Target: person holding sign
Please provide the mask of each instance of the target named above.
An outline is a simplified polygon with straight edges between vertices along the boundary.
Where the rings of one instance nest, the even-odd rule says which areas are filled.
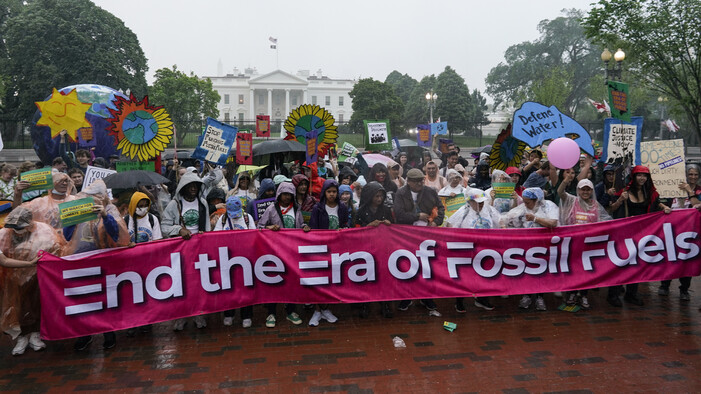
[[[44,223],[34,221],[32,212],[24,207],[18,207],[6,217],[4,229],[0,229],[0,265],[19,267],[10,269],[0,268],[0,304],[2,308],[0,312],[0,329],[17,342],[12,351],[13,355],[22,355],[29,345],[36,352],[46,347],[39,334],[41,310],[36,266],[25,266],[36,263],[38,254],[42,250],[59,256],[65,242],[50,226]]]
[[[14,200],[15,188],[17,181],[16,177],[17,169],[12,165],[7,163],[3,163],[0,167],[0,200],[7,200],[12,201]]]
[[[441,189],[438,193],[439,196],[454,197],[459,194],[464,194],[467,189],[461,185],[463,179],[461,175],[457,171],[453,169],[449,169],[446,174],[447,176],[448,185]]]
[[[506,172],[495,169],[492,173],[491,178],[492,182],[490,188],[485,191],[488,199],[488,204],[495,207],[500,213],[505,213],[514,208],[523,202],[521,198],[515,191],[515,183],[511,183],[511,177]]]
[[[671,209],[661,202],[659,195],[652,181],[649,168],[645,166],[639,165],[632,168],[630,183],[617,194],[619,198],[612,206],[614,212],[613,217],[617,219],[640,215],[657,211],[664,211],[666,215],[671,212]],[[643,307],[644,303],[637,295],[638,283],[627,284],[625,293],[624,300],[632,304]],[[620,307],[623,306],[619,298],[623,286],[614,286],[609,288],[607,301],[613,306]]]
[[[30,182],[20,180],[17,184],[13,207],[21,205],[34,213],[34,221],[36,221],[48,224],[60,233],[62,229],[59,214],[58,204],[76,200],[76,196],[70,195],[70,191],[73,190],[73,183],[69,176],[65,173],[53,172],[53,187],[47,196],[37,198],[21,204],[22,195],[22,191],[30,187]]]

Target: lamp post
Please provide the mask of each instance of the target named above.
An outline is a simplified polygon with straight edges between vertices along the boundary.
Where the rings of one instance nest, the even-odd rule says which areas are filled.
[[[601,58],[605,65],[605,78],[607,83],[609,80],[620,81],[622,76],[622,63],[625,59],[625,54],[622,49],[618,49],[615,54],[611,55],[611,53],[606,47],[601,54]],[[610,69],[609,67],[609,63],[612,57],[612,56],[616,62]]]
[[[431,89],[430,92],[426,93],[425,97],[427,101],[430,112],[430,123],[433,123],[433,112],[437,98],[437,94],[433,92],[433,89]]]
[[[669,99],[666,97],[658,96],[657,100],[660,106],[660,128],[659,139],[661,140],[663,139],[664,129],[663,125],[664,119],[664,115],[666,103]]]

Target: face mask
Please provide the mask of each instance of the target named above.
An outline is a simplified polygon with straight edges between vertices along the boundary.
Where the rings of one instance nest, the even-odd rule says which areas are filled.
[[[64,192],[59,192],[55,189],[52,189],[52,193],[54,194],[63,196],[67,194]]]
[[[146,207],[142,207],[140,208],[136,208],[135,213],[136,211],[137,216],[141,217],[145,216],[148,212],[148,208]]]

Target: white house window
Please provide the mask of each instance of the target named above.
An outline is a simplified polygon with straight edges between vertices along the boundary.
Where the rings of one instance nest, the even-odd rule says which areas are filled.
[[[317,103],[317,96],[312,96],[312,105],[316,105]]]
[[[258,96],[259,100],[259,105],[264,105],[265,103],[265,99],[264,94],[263,96],[262,94]]]
[[[244,104],[244,96],[243,94],[239,94],[238,96],[238,100],[239,104]]]
[[[238,113],[238,117],[240,125],[241,124],[243,124],[244,118],[244,113]]]
[[[225,94],[224,97],[224,104],[229,104],[230,102],[230,96],[229,94]]]
[[[229,112],[225,112],[224,115],[224,121],[228,123],[229,121],[230,123],[230,114]]]
[[[338,105],[342,107],[344,104],[344,98],[343,96],[339,96]]]
[[[331,97],[329,96],[325,96],[325,104],[326,106],[330,106],[331,104]]]
[[[344,117],[344,115],[342,114],[338,114],[338,121],[339,123],[343,123]]]

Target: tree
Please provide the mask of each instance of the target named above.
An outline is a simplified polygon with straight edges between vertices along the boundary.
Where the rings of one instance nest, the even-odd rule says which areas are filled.
[[[443,121],[449,121],[449,129],[454,130],[467,130],[475,119],[475,113],[470,92],[463,78],[453,69],[447,65],[444,70],[436,79],[435,92],[437,96],[436,108],[434,112],[434,118],[439,118]]]
[[[425,98],[425,94],[436,88],[436,77],[432,74],[421,79],[421,81],[415,86],[410,95],[406,104],[403,117],[404,121],[407,125],[415,125],[429,123],[429,110],[427,101]]]
[[[505,53],[506,63],[500,63],[489,72],[486,81],[488,94],[495,98],[495,107],[504,101],[518,106],[525,101],[533,101],[560,102],[559,110],[574,116],[578,106],[586,97],[586,93],[590,83],[590,79],[600,71],[599,51],[585,36],[580,20],[583,14],[580,10],[563,10],[565,16],[550,20],[542,20],[537,27],[541,34],[540,38],[532,42],[525,42],[509,47]]]
[[[150,96],[150,102],[154,105],[163,105],[170,115],[176,127],[178,143],[182,142],[188,133],[201,134],[203,123],[206,117],[218,117],[219,113],[217,105],[222,97],[214,90],[210,79],[201,79],[191,72],[189,76],[181,71],[174,65],[171,69],[163,68],[156,71],[154,85],[149,88]]]
[[[587,36],[597,42],[614,48],[621,47],[626,51],[626,65],[635,65],[629,72],[648,87],[673,100],[684,112],[690,123],[692,135],[701,140],[701,59],[698,54],[701,49],[701,30],[698,25],[701,15],[701,3],[697,0],[600,0],[584,19],[583,23]]]
[[[397,95],[402,101],[406,105],[414,88],[417,86],[418,82],[413,78],[407,74],[402,74],[395,70],[394,70],[385,78],[385,83],[391,85]]]
[[[147,61],[136,36],[121,20],[87,0],[37,0],[19,5],[11,0],[5,0],[0,10],[2,19],[9,15],[4,22],[0,19],[0,35],[4,44],[0,49],[0,74],[6,77],[6,91],[3,98],[5,117],[17,119],[25,119],[31,116],[36,109],[34,102],[42,100],[49,95],[54,87],[59,88],[75,84],[102,84],[116,89],[131,90],[136,96],[145,94],[147,86],[145,76],[147,69]]]
[[[390,121],[390,125],[399,123],[403,112],[403,104],[391,85],[369,78],[364,79],[360,79],[349,93],[352,100],[352,104],[353,114],[350,120],[350,128],[357,131],[363,129],[363,120],[387,119]]]

